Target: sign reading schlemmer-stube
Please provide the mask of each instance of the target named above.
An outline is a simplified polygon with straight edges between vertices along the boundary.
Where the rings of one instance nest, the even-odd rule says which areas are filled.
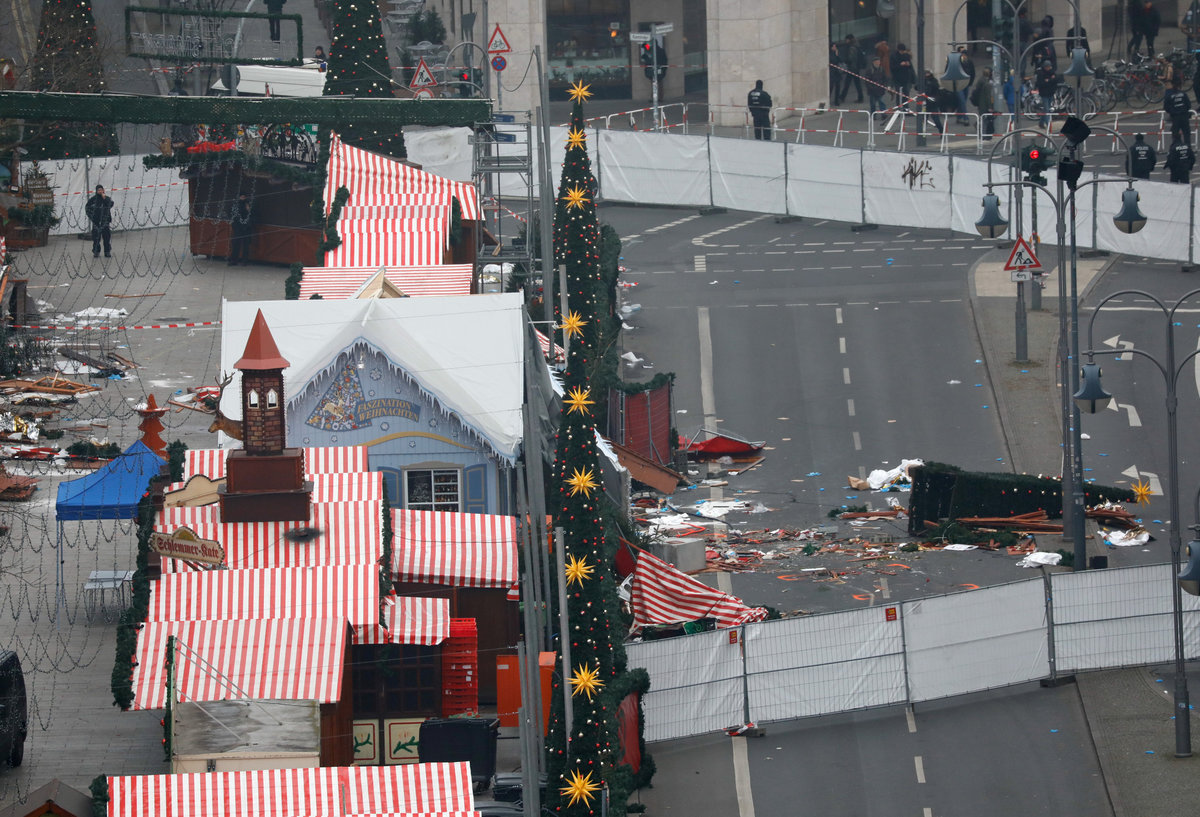
[[[278,15],[208,10],[192,10],[173,7],[128,6],[125,10],[125,36],[129,56],[179,62],[301,65],[303,53],[302,18],[297,14]],[[279,20],[282,33],[286,33],[288,42],[292,40],[291,26],[294,22],[295,57],[288,57],[271,52],[266,30],[271,19]]]

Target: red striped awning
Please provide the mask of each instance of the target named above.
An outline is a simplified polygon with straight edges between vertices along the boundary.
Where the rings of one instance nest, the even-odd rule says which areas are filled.
[[[473,184],[450,180],[415,168],[396,160],[344,144],[336,134],[331,134],[326,185],[323,192],[327,208],[331,206],[338,189],[345,186],[350,194],[349,205],[449,205],[451,198],[457,198],[464,219],[473,221],[481,218],[477,190]]]
[[[382,501],[361,501],[314,504],[308,521],[241,523],[222,523],[214,520],[214,513],[219,513],[219,505],[196,507],[163,508],[154,528],[156,532],[173,533],[178,527],[187,526],[200,538],[219,542],[225,550],[225,565],[230,568],[267,568],[373,564],[382,557]],[[315,528],[320,534],[307,541],[290,541],[284,534],[302,528]],[[179,560],[163,558],[163,571],[170,572],[189,570],[189,566]]]
[[[354,631],[354,644],[384,644],[388,643],[430,645],[440,644],[450,636],[450,617],[449,598],[406,597],[389,597],[384,599],[383,615],[388,627],[378,625],[357,627]]]
[[[406,225],[403,229],[397,229],[393,222],[379,221],[356,221],[343,223],[339,221],[337,231],[341,241],[338,247],[325,253],[325,263],[329,266],[381,266],[438,265],[445,261],[450,227],[444,221],[435,225],[427,222]]]
[[[451,207],[446,203],[430,204],[357,205],[348,203],[342,208],[339,220],[380,219],[399,221],[414,219],[435,219],[448,220],[452,218]]]
[[[469,264],[394,267],[385,267],[384,274],[387,280],[406,295],[412,297],[458,295],[470,294],[474,267]],[[322,267],[307,267],[303,269],[299,300],[308,300],[316,293],[326,299],[351,297],[373,276],[378,273],[379,267],[360,266]]]
[[[383,478],[381,472],[353,472],[351,473],[311,474],[306,478],[313,483],[312,502],[317,503],[346,502],[381,500],[384,494]],[[185,488],[186,482],[168,484],[164,490],[170,502],[169,493]],[[217,506],[215,503],[206,507],[212,508],[215,515]]]
[[[471,771],[468,762],[450,763],[422,763],[398,765],[272,769],[248,771],[128,776],[108,776],[107,817],[335,817],[365,817],[369,815],[475,815]]]
[[[274,619],[199,621],[148,621],[139,632],[133,672],[134,709],[158,709],[166,707],[167,695],[165,665],[168,635],[176,635],[180,643],[175,662],[176,701],[204,701],[246,699],[316,700],[326,704],[341,700],[343,665],[349,629],[345,619]]]
[[[467,587],[498,587],[507,589],[518,582],[516,518],[511,516],[393,509],[393,571],[397,580]]]
[[[678,570],[674,566],[642,550],[638,555],[630,590],[635,629],[649,624],[672,624],[693,621],[707,617],[716,618],[718,628],[734,627],[744,623],[763,620],[767,614],[766,608],[750,608],[736,597],[711,588]]]
[[[210,621],[232,619],[278,619],[283,618],[346,619],[351,626],[378,625],[380,618],[379,566],[370,564],[287,568],[212,570],[163,574],[160,579],[151,582],[148,621]]]
[[[550,339],[538,329],[534,329],[543,355],[549,361],[553,363],[562,361],[565,356],[565,352],[564,348],[555,343],[554,347],[555,351],[553,359],[550,355]]]
[[[355,471],[369,471],[367,449],[361,446],[304,447],[304,469],[306,476],[321,473],[341,473]],[[184,480],[196,474],[203,474],[213,479],[219,479],[225,477],[225,462],[229,449],[219,449],[186,450]]]

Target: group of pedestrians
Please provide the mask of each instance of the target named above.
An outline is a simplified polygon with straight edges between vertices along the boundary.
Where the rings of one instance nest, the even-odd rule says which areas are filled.
[[[1191,103],[1186,92],[1182,90],[1181,78],[1175,75],[1171,82],[1171,87],[1164,96],[1163,108],[1171,121],[1171,142],[1163,166],[1167,169],[1170,182],[1190,184],[1190,173],[1195,163],[1195,153],[1191,143],[1190,117],[1191,113]],[[1158,157],[1153,147],[1145,142],[1144,134],[1136,134],[1134,146],[1130,147],[1126,162],[1126,171],[1134,178],[1148,179],[1157,165]]]

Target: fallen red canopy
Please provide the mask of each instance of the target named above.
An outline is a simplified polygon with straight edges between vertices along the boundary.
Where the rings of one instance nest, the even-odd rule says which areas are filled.
[[[761,450],[765,445],[765,441],[754,442],[722,434],[709,433],[713,435],[704,440],[689,440],[681,436],[679,445],[685,450],[702,454],[721,456],[728,455],[732,456],[755,453]]]

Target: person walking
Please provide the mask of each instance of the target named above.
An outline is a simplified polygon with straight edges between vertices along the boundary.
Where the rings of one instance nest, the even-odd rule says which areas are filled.
[[[1135,144],[1130,147],[1127,158],[1126,167],[1127,173],[1135,178],[1148,180],[1157,163],[1156,153],[1152,146],[1146,143],[1144,134],[1138,132],[1135,136]]]
[[[980,116],[982,133],[985,140],[991,140],[994,135],[994,96],[991,82],[993,74],[991,67],[983,67],[979,81],[975,84],[969,100],[976,106]]]
[[[251,204],[246,193],[242,192],[238,197],[233,206],[231,214],[231,247],[228,259],[228,265],[248,264],[253,233],[253,214]]]
[[[882,39],[875,43],[875,55],[879,60],[885,79],[884,85],[890,84],[892,78],[891,76],[890,45],[886,39]]]
[[[1077,20],[1072,28],[1068,29],[1066,33],[1067,39],[1066,46],[1069,54],[1074,48],[1083,48],[1085,52],[1085,56],[1090,56],[1090,46],[1087,35],[1087,30]]]
[[[756,80],[755,88],[747,95],[747,106],[753,122],[755,139],[769,141],[771,140],[770,114],[773,102],[769,93],[764,90],[762,80]]]
[[[1043,114],[1039,125],[1044,129],[1049,127],[1053,104],[1054,94],[1059,84],[1059,78],[1050,60],[1044,60],[1035,76],[1035,86],[1040,98]]]
[[[846,101],[852,82],[856,90],[857,98],[855,102],[863,103],[863,89],[860,77],[865,67],[864,53],[859,46],[853,34],[847,34],[841,48],[841,55],[846,72],[844,76],[837,105]]]
[[[829,101],[831,107],[836,107],[842,82],[843,59],[837,42],[831,42],[829,46]]]
[[[944,108],[942,101],[942,90],[939,82],[930,69],[925,69],[922,90],[926,97],[926,109],[929,119],[940,134],[944,134],[944,124],[940,113]]]
[[[868,106],[870,113],[886,110],[886,106],[883,100],[883,96],[886,91],[886,77],[881,62],[881,58],[877,55],[872,58],[870,67],[867,68],[865,73],[866,87],[869,102]]]
[[[904,43],[898,43],[896,52],[891,56],[891,72],[892,80],[897,88],[897,105],[907,109],[910,93],[913,89],[916,82],[916,78],[911,54]]]
[[[967,104],[970,90],[975,82],[976,76],[976,68],[974,62],[969,55],[966,45],[958,46],[958,53],[962,69],[969,79],[962,88],[958,89],[956,110],[958,115],[958,123],[964,125],[970,125]]]
[[[1190,144],[1190,127],[1191,103],[1186,92],[1182,90],[1182,78],[1178,72],[1171,77],[1171,87],[1166,91],[1163,101],[1163,110],[1170,117],[1172,137],[1173,141],[1179,138]]]
[[[1190,172],[1195,162],[1195,154],[1189,143],[1176,139],[1169,148],[1167,158],[1163,165],[1168,169],[1170,183],[1190,184]]]
[[[85,213],[90,222],[91,228],[93,257],[99,257],[102,244],[105,257],[111,257],[111,233],[112,211],[114,203],[111,197],[106,196],[105,189],[102,185],[97,185],[93,196],[89,197],[85,205]]]
[[[1140,4],[1135,0],[1130,1],[1128,11],[1128,17],[1132,36],[1128,48],[1129,58],[1140,52],[1139,48],[1144,38],[1147,48],[1147,56],[1153,57],[1154,53],[1154,41],[1161,25],[1161,15],[1150,0]]]
[[[281,33],[280,31],[281,23],[279,15],[282,13],[282,7],[288,0],[265,0],[265,4],[269,17],[269,21],[270,38],[272,42],[277,43],[281,42]]]

